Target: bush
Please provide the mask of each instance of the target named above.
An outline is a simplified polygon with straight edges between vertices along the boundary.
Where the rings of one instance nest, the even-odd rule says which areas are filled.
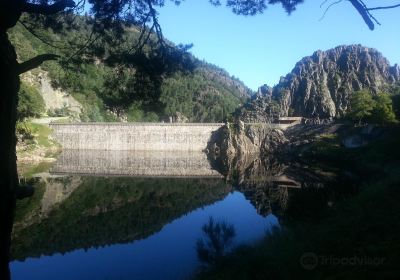
[[[138,122],[143,121],[144,116],[144,112],[141,108],[139,104],[135,103],[133,103],[128,109],[127,114],[127,118],[128,122]]]
[[[392,102],[393,110],[397,119],[400,119],[400,93],[396,94],[395,94],[391,96]]]
[[[368,90],[363,90],[355,92],[351,97],[350,100],[350,108],[348,114],[348,115],[353,121],[357,121],[360,125],[363,120],[364,120],[368,119],[372,114],[372,112],[375,106],[375,101],[373,100],[371,92]]]
[[[396,121],[396,116],[393,109],[392,99],[389,93],[383,92],[379,93],[373,97],[371,92],[368,90],[363,90],[354,93],[350,99],[350,107],[347,116],[354,121],[360,123],[364,121],[370,121],[374,123],[383,124],[392,123]]]
[[[147,112],[144,119],[145,122],[159,122],[159,116],[154,112]]]
[[[32,135],[32,131],[28,128],[25,122],[17,122],[16,127],[16,135],[17,133],[18,142],[24,142],[28,144],[33,144],[34,142],[34,136]]]
[[[37,89],[32,86],[26,84],[22,81],[19,93],[19,100],[17,110],[17,116],[18,120],[22,120],[26,118],[33,117],[40,117],[45,110],[45,104],[43,99]]]
[[[375,98],[375,106],[372,112],[371,119],[376,123],[382,124],[395,122],[396,118],[394,111],[393,112],[392,100],[389,94],[383,92],[378,94]]]

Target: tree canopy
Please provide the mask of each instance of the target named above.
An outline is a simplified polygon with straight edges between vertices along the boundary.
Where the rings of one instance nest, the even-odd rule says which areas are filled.
[[[350,102],[350,107],[348,113],[348,117],[357,122],[360,123],[364,121],[370,121],[379,124],[383,124],[392,123],[396,121],[396,116],[393,109],[393,104],[392,99],[390,94],[386,92],[380,92],[375,95],[373,95],[369,90],[365,89],[360,91],[355,92],[351,97]]]
[[[369,90],[363,90],[355,92],[351,97],[350,102],[350,109],[348,114],[351,119],[360,123],[367,118],[371,116],[375,106],[375,103]]]
[[[165,5],[165,0],[136,0],[106,1],[88,0],[93,5],[92,12],[98,19],[105,20],[109,23],[117,19],[137,23],[141,23],[149,21],[153,21],[153,27],[158,33],[162,31],[156,19],[157,14],[154,7],[159,7]],[[224,1],[218,0],[208,0],[212,5],[219,6],[225,3],[226,6],[231,9],[233,13],[240,15],[249,15],[251,16],[262,13],[267,9],[268,5],[273,5],[280,4],[288,14],[296,10],[297,6],[305,1],[303,0],[228,0]],[[373,30],[376,24],[380,24],[372,12],[376,10],[390,9],[400,7],[400,2],[399,4],[384,6],[376,6],[372,7],[368,5],[369,0],[346,0],[355,8],[369,28]],[[343,0],[321,0],[320,4],[321,8],[326,7],[326,12],[332,6],[345,1]],[[178,5],[185,0],[169,0]]]
[[[389,94],[384,92],[383,92],[376,94],[375,101],[375,106],[372,112],[372,118],[374,122],[380,124],[391,123],[395,122],[396,118],[395,114],[393,110],[392,100]]]
[[[157,65],[164,65],[164,69],[160,69],[161,73],[179,65],[180,54],[185,52],[192,46],[188,45],[181,45],[171,48],[171,44],[163,38],[162,29],[158,21],[158,13],[157,9],[163,6],[169,1],[178,5],[187,0],[124,0],[114,1],[92,0],[58,0],[5,0],[4,7],[0,12],[0,29],[9,28],[15,25],[22,13],[27,12],[35,18],[34,23],[26,27],[33,33],[40,27],[59,29],[65,24],[58,15],[61,10],[71,15],[69,25],[72,27],[77,14],[83,15],[90,6],[89,15],[91,30],[85,38],[76,42],[68,42],[74,52],[61,59],[70,62],[74,57],[89,58],[91,54],[96,57],[101,57],[108,55],[108,60],[113,61],[113,56],[124,56],[124,60],[129,64],[147,60],[137,59],[146,52],[142,51],[146,43],[150,42],[153,49],[151,53],[152,59],[158,60]],[[208,0],[210,4],[215,6],[224,5],[237,15],[252,16],[263,13],[271,5],[281,5],[289,15],[305,0]],[[376,24],[380,24],[378,20],[372,13],[377,10],[390,9],[400,7],[400,3],[395,5],[372,7],[368,0],[320,0],[320,6],[327,12],[331,6],[348,1],[361,16],[368,27],[373,30]],[[56,59],[56,57],[48,55],[38,57],[21,67],[20,73],[38,66],[45,60]],[[139,39],[129,45],[122,31],[127,28],[138,28],[140,32]],[[117,48],[111,53],[106,54],[101,42],[105,40],[111,41],[117,46],[124,44],[130,46],[122,51]],[[172,61],[166,61],[166,57],[171,57],[171,52],[175,53],[176,63],[169,63]],[[147,56],[151,55],[147,51]]]

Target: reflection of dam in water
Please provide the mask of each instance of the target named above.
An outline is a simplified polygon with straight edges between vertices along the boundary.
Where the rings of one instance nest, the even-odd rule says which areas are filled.
[[[53,174],[66,174],[120,176],[155,177],[223,177],[220,173],[212,169],[205,153],[200,152],[170,151],[116,151],[94,150],[64,150],[58,158],[50,172]]]

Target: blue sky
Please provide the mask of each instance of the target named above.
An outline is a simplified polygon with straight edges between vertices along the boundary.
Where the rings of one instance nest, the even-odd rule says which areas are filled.
[[[332,7],[321,21],[325,8],[319,8],[323,0],[307,0],[289,17],[279,5],[269,6],[264,14],[253,17],[236,16],[224,6],[216,7],[210,5],[207,0],[187,0],[178,7],[170,3],[159,10],[159,20],[165,37],[176,43],[193,43],[192,53],[197,57],[224,68],[232,75],[242,80],[246,85],[255,90],[263,84],[274,85],[279,81],[280,76],[286,75],[302,57],[310,55],[318,49],[325,50],[344,44],[360,44],[378,49],[384,56],[388,58],[391,64],[400,63],[400,8],[382,11],[376,11],[374,14],[382,25],[376,27],[375,31],[370,31],[364,23],[354,8],[346,1]],[[400,1],[382,0],[366,0],[371,6],[396,4]]]

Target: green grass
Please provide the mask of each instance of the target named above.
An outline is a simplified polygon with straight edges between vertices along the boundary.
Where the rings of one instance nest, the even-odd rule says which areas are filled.
[[[30,129],[32,134],[33,134],[38,143],[38,145],[45,147],[50,147],[54,145],[49,139],[49,137],[52,131],[48,126],[39,124],[31,123],[27,123],[28,130],[29,129]]]
[[[22,162],[25,159],[29,159],[33,157],[55,158],[59,153],[61,151],[61,147],[55,140],[51,139],[52,130],[48,126],[29,122],[20,122],[17,126],[17,134],[19,134],[19,147],[17,155]],[[39,173],[39,171],[30,169],[36,169],[45,170],[49,168],[49,163],[41,163],[33,168],[28,165],[25,165],[21,162],[19,162],[19,167],[20,173],[25,174],[32,174]],[[46,166],[42,169],[42,164]]]
[[[48,148],[57,147],[58,145],[55,141],[51,140],[52,129],[48,126],[46,125],[33,123],[28,121],[24,121],[26,122],[22,122],[18,123],[18,127],[24,128],[23,129],[25,134],[29,134],[29,142],[25,143],[27,144],[32,144],[28,146],[31,146],[27,150],[36,148],[38,146],[45,147],[43,148]]]
[[[23,163],[19,164],[20,175],[25,178],[30,178],[35,174],[46,172],[50,169],[53,164],[52,162],[40,162],[40,163],[32,165],[32,163],[26,164]]]

